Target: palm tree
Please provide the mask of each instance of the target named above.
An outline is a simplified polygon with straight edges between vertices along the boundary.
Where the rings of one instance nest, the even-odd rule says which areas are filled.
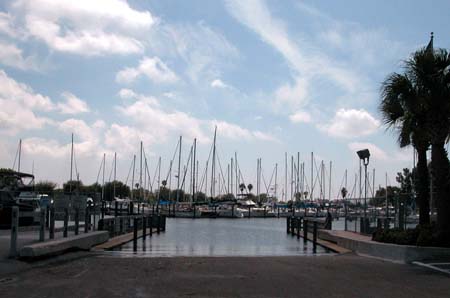
[[[431,170],[433,182],[436,189],[437,221],[439,236],[450,245],[450,164],[445,146],[450,134],[450,55],[446,50],[442,49],[433,50],[432,39],[429,45],[426,49],[416,52],[409,62],[411,68],[415,75],[415,80],[427,95],[427,101],[429,112],[427,122],[427,133],[429,136],[432,147],[431,158]]]
[[[417,85],[411,72],[411,66],[408,60],[406,64],[405,74],[394,73],[388,76],[382,86],[382,100],[379,107],[385,124],[389,127],[398,131],[398,142],[401,148],[411,145],[417,150],[418,156],[417,171],[418,179],[417,196],[419,208],[420,224],[429,224],[430,220],[429,209],[429,178],[426,155],[430,142],[427,134],[424,129],[426,123],[427,115],[426,100],[421,92],[421,88]]]
[[[252,184],[248,184],[247,188],[250,193],[251,193],[252,188],[253,190],[253,185]]]

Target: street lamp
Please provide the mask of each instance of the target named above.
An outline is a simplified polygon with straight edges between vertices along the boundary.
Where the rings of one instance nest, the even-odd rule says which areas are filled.
[[[357,151],[357,154],[361,161],[364,165],[365,169],[364,190],[364,232],[366,232],[366,226],[367,206],[367,167],[369,163],[370,153],[368,149],[365,149]]]

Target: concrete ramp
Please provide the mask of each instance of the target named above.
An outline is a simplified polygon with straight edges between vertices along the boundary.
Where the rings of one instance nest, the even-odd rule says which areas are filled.
[[[67,251],[74,250],[88,250],[92,247],[108,241],[109,236],[107,231],[96,231],[85,234],[81,234],[67,238],[62,238],[54,240],[43,242],[36,243],[24,246],[20,251],[19,254],[21,258],[27,258],[29,259],[45,257],[61,254]]]

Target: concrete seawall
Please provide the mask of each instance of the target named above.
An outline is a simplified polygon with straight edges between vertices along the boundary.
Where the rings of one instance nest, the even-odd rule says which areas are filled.
[[[107,231],[97,231],[66,238],[62,238],[50,241],[36,243],[24,246],[20,251],[19,254],[21,258],[35,258],[46,257],[60,254],[70,250],[88,250],[92,247],[108,241],[109,236]]]
[[[450,257],[450,248],[430,247],[422,247],[406,245],[401,245],[372,241],[370,237],[357,234],[352,232],[338,231],[320,230],[318,236],[321,239],[333,242],[340,246],[356,252],[357,254],[370,256],[389,260],[400,263],[410,263],[414,261],[428,260],[430,259],[446,257]]]

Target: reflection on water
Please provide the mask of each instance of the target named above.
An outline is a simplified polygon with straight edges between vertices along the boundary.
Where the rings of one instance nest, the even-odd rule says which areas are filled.
[[[298,239],[286,233],[286,219],[279,219],[275,218],[269,219],[205,219],[168,219],[166,232],[144,239],[138,239],[138,253],[156,257],[167,256],[286,256],[312,254],[312,242],[308,242],[305,246],[302,238]],[[133,254],[133,245],[131,241],[115,251],[120,251],[119,255]],[[317,254],[328,252],[318,245]]]

